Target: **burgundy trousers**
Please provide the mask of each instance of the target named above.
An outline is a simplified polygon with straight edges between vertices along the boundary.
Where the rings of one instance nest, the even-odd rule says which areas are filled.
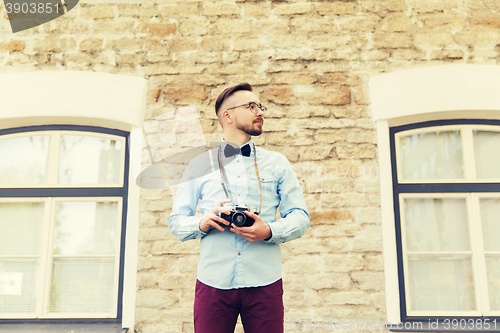
[[[196,286],[194,306],[194,323],[195,333],[233,333],[236,325],[238,314],[240,314],[245,333],[283,333],[284,319],[284,315],[282,279],[271,284],[261,287],[254,287],[224,290],[211,287],[202,283],[197,279]]]

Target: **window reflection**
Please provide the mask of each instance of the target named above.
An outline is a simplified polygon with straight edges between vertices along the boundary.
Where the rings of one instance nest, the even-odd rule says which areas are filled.
[[[116,250],[118,207],[118,202],[58,202],[56,205],[56,215],[54,231],[53,254],[64,255],[80,255],[115,254]]]
[[[85,184],[96,183],[100,184],[119,183],[120,173],[121,142],[109,139],[85,136],[67,135],[63,135],[61,138],[59,173],[59,184]]]
[[[436,132],[416,134],[400,138],[400,148],[401,174],[403,179],[449,179],[464,178],[464,169],[462,159],[462,148],[460,131],[445,131],[443,132]]]
[[[31,136],[8,139],[0,140],[0,185],[21,184],[41,184],[47,182],[48,157],[49,153],[50,135],[39,135],[35,136]]]
[[[500,162],[500,155],[497,153],[500,146],[500,132],[484,131],[473,131],[474,141],[475,162],[476,166],[477,178],[500,178],[500,168],[498,167]]]

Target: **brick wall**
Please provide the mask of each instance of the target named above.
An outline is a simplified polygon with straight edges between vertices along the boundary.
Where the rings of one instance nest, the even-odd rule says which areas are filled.
[[[230,85],[244,81],[251,83],[262,101],[269,109],[263,135],[255,141],[261,147],[282,152],[290,159],[301,182],[311,214],[311,228],[302,239],[282,245],[285,292],[286,320],[318,321],[362,318],[375,321],[385,320],[385,303],[375,123],[371,120],[367,84],[369,76],[401,69],[450,63],[478,63],[497,64],[500,58],[500,0],[367,0],[345,1],[198,1],[157,0],[140,3],[81,3],[68,14],[47,24],[14,34],[10,33],[7,20],[0,21],[0,73],[39,70],[81,70],[141,76],[150,79],[145,120],[186,105],[196,104],[207,141],[218,141],[222,134],[213,111],[214,102],[220,91]],[[180,242],[169,233],[167,224],[172,202],[169,190],[141,190],[141,202],[136,330],[145,333],[172,332],[192,332],[192,307],[199,241]],[[2,4],[0,14],[6,20],[7,16]]]

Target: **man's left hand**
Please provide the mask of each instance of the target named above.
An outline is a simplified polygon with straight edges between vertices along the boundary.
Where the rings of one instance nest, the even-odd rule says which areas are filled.
[[[254,242],[266,239],[271,237],[272,233],[269,225],[263,221],[260,216],[249,212],[245,212],[246,216],[253,218],[255,221],[253,225],[249,227],[238,227],[231,223],[232,228],[230,230],[246,239],[250,242]]]

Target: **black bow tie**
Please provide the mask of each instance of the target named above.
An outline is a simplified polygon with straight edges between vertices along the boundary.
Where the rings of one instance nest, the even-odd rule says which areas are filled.
[[[230,157],[234,155],[239,154],[241,153],[242,155],[247,157],[250,156],[251,149],[249,145],[247,144],[240,148],[236,148],[228,144],[225,146],[224,153],[225,157]]]

